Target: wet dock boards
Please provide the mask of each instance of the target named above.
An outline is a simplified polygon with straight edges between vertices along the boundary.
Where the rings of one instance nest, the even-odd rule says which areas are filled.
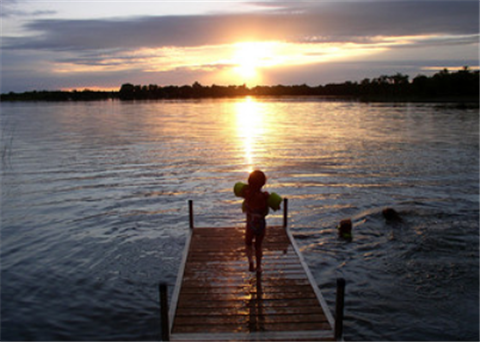
[[[249,272],[244,241],[244,228],[196,228],[192,229],[185,248],[185,252],[173,296],[170,312],[170,340],[207,341],[315,341],[334,340],[333,318],[289,231],[283,227],[267,227],[267,234],[263,246],[263,273]]]

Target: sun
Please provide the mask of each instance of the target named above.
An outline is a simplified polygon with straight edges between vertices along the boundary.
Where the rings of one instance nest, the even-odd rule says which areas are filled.
[[[236,43],[235,46],[233,61],[235,73],[242,78],[245,83],[258,82],[261,78],[261,69],[270,66],[274,58],[274,42],[242,42],[240,43]]]

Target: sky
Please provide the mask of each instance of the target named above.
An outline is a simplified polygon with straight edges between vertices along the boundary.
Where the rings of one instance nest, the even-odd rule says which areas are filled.
[[[206,85],[283,85],[305,84],[313,86],[353,81],[400,73],[414,77],[421,74],[429,76],[445,68],[453,71],[464,66],[479,69],[479,1],[411,0],[283,1],[180,1],[40,0],[2,0],[0,4],[1,38],[0,93],[39,90],[118,90],[122,84],[190,85],[196,82]]]

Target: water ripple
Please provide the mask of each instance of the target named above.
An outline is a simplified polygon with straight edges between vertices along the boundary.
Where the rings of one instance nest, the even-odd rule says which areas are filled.
[[[157,284],[161,281],[174,285],[188,229],[187,200],[194,199],[195,224],[217,226],[243,225],[241,202],[230,193],[234,182],[245,180],[249,170],[260,166],[269,177],[266,189],[290,198],[290,227],[330,307],[334,307],[336,277],[347,278],[345,338],[355,340],[459,340],[478,339],[478,170],[478,115],[475,111],[443,110],[428,104],[367,104],[295,99],[236,99],[228,100],[139,102],[131,103],[115,102],[50,104],[36,103],[2,104],[3,137],[8,139],[8,163],[2,163],[1,211],[1,338],[9,340],[148,340],[159,339]],[[338,240],[336,228],[339,220],[353,218],[353,241]],[[400,223],[385,222],[381,209],[394,206],[404,220]],[[273,212],[268,223],[281,224],[283,215]]]

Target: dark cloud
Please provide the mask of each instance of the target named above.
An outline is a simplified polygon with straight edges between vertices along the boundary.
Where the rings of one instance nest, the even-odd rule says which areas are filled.
[[[46,15],[53,15],[57,13],[55,11],[47,10],[28,11],[24,10],[19,10],[17,7],[20,1],[14,0],[5,0],[0,3],[0,18],[23,17],[34,17]]]
[[[70,51],[117,48],[132,49],[143,47],[182,46],[192,46],[230,43],[239,40],[285,40],[293,42],[333,42],[346,41],[363,42],[371,37],[379,36],[432,34],[437,33],[457,35],[478,33],[479,21],[478,14],[480,5],[475,1],[444,1],[440,2],[420,1],[410,1],[392,2],[361,2],[295,3],[260,14],[176,16],[156,17],[139,17],[131,19],[105,20],[96,19],[78,20],[35,20],[27,24],[25,28],[39,34],[28,37],[4,37],[4,49],[43,49],[61,51]]]
[[[134,56],[133,52],[126,51],[118,49],[111,49],[107,50],[95,50],[84,52],[80,52],[76,54],[72,57],[60,57],[55,59],[61,63],[67,63],[79,65],[104,66],[108,66],[123,65],[134,63],[135,59],[138,59],[138,56]]]
[[[298,31],[312,36],[317,35],[328,41],[339,41],[352,40],[356,41],[375,36],[394,36],[444,33],[457,34],[478,33],[479,21],[478,17],[479,3],[470,1],[461,1],[451,2],[447,1],[437,2],[413,1],[407,2],[403,1],[395,2],[388,1],[386,2],[339,2],[312,4],[306,7],[290,7],[291,14],[298,17],[298,24],[295,25]]]

